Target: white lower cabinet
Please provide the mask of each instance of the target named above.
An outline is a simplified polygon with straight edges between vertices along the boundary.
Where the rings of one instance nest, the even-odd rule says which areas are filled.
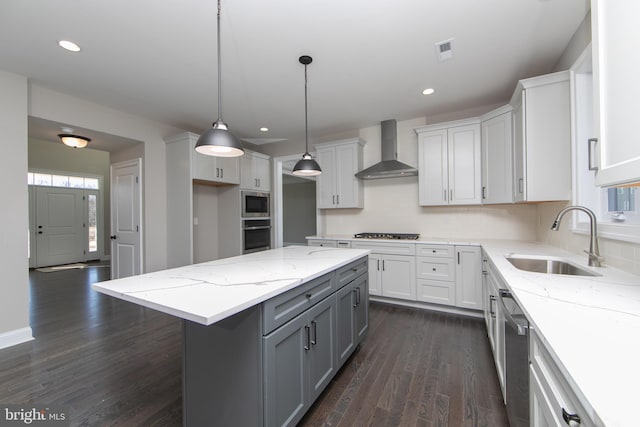
[[[573,426],[588,427],[596,425],[589,415],[590,411],[581,403],[556,364],[536,334],[535,330],[530,330],[530,404],[531,426]]]
[[[454,247],[450,245],[436,245],[418,244],[416,249],[417,257],[416,267],[417,285],[417,300],[425,302],[434,303],[452,306],[456,305],[456,290],[454,256]]]
[[[482,285],[481,248],[477,246],[455,246],[456,260],[456,307],[478,310],[482,310],[483,306],[482,291]]]
[[[486,257],[483,261],[484,266],[483,275],[483,283],[484,315],[487,326],[487,332],[490,344],[493,354],[497,373],[502,392],[504,399],[505,393],[505,353],[504,314],[498,301],[499,295],[499,289],[506,287],[497,276],[495,269]]]

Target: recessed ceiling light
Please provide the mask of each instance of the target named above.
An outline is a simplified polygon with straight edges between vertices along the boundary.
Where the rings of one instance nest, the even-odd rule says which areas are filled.
[[[75,43],[71,41],[65,40],[60,40],[58,43],[59,46],[69,51],[74,52],[78,52],[81,50],[79,46]]]
[[[262,132],[268,132],[269,130],[269,128],[265,127],[261,127],[259,130]]]
[[[422,91],[423,96],[424,95],[430,95],[434,93],[435,91],[436,90],[432,88],[428,88]]]

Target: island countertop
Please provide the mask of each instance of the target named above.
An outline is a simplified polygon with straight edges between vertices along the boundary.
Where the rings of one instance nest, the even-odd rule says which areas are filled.
[[[328,248],[301,246],[290,246],[276,249],[191,265],[93,284],[93,289],[99,292],[204,325],[210,325],[263,302],[295,287],[367,255],[369,250]]]

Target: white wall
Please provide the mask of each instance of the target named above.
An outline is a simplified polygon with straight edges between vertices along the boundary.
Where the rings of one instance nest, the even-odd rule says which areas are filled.
[[[144,142],[143,177],[143,215],[145,223],[144,248],[144,262],[145,272],[160,270],[167,266],[167,249],[166,226],[167,222],[165,146],[164,137],[181,131],[169,126],[44,88],[32,83],[29,92],[29,115],[32,116],[124,137]]]
[[[2,197],[3,207],[0,211],[0,222],[4,225],[0,230],[0,269],[2,276],[0,283],[0,348],[20,342],[31,338],[28,303],[29,299],[27,243],[28,235],[28,195],[26,179],[27,165],[27,142],[28,136],[27,113],[27,78],[0,70],[0,145],[3,151],[0,161],[0,176],[2,180]]]

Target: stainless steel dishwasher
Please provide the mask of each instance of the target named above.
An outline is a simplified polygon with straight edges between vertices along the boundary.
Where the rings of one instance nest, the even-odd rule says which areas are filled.
[[[529,322],[513,297],[510,291],[506,289],[500,289],[499,292],[501,308],[504,314],[505,350],[505,383],[507,416],[511,427],[529,427],[529,342],[528,338]]]

